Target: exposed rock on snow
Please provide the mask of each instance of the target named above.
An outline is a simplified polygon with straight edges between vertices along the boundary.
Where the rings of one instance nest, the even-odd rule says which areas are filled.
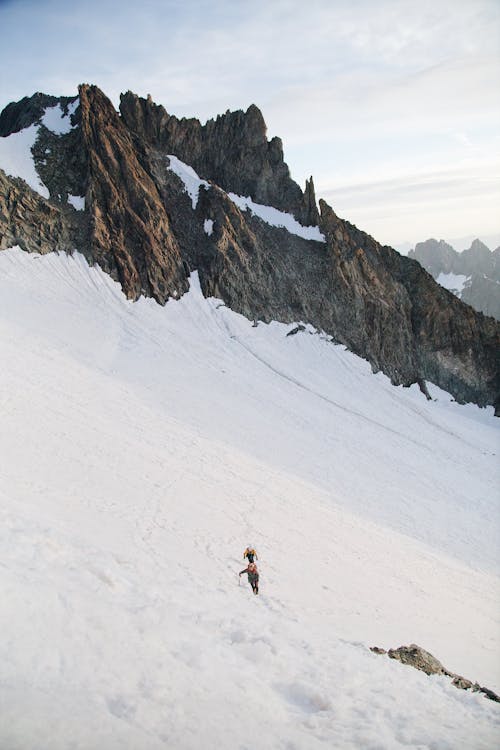
[[[303,324],[299,324],[292,329],[285,335],[290,336],[291,336],[295,335],[300,332],[302,332],[306,330],[306,328]]]
[[[443,675],[452,678],[452,684],[461,689],[468,690],[485,694],[488,698],[496,702],[500,702],[500,697],[488,688],[481,687],[477,682],[473,682],[461,676],[451,672],[447,669],[431,654],[414,643],[409,646],[402,646],[396,649],[390,649],[387,651],[379,647],[371,647],[371,651],[378,654],[387,654],[389,658],[397,660],[404,664],[409,665],[429,675]]]

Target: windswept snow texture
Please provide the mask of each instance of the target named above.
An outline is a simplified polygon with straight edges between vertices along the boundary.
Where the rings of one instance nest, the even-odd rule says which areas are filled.
[[[268,224],[272,226],[285,228],[289,232],[305,239],[325,242],[325,238],[317,226],[302,226],[291,214],[283,212],[273,207],[268,206],[256,203],[249,197],[245,197],[239,196],[234,193],[228,193],[229,198],[242,210],[249,210]]]
[[[463,275],[459,275],[451,273],[440,273],[437,279],[437,283],[444,287],[446,289],[452,292],[457,296],[460,297],[462,292],[465,286],[467,280],[467,276]]]
[[[499,692],[498,471],[499,423],[489,410],[460,406],[431,385],[434,402],[427,402],[417,389],[393,388],[383,375],[372,375],[368,364],[309,330],[286,337],[292,326],[253,324],[213,299],[204,300],[195,275],[188,295],[161,308],[151,300],[127,301],[111,278],[76,255],[29,255],[14,249],[0,253],[0,343],[2,355],[0,403],[0,633],[0,747],[12,750],[200,750],[361,750],[495,748],[500,730],[499,705],[369,651],[369,644],[387,647],[416,642],[436,655],[447,667]],[[247,542],[258,548],[262,592],[256,598],[238,574]]]
[[[42,182],[36,170],[31,150],[38,136],[38,125],[33,125],[19,132],[10,135],[6,137],[0,137],[0,167],[9,176],[22,178],[32,189],[47,199],[49,198],[49,190]]]
[[[175,173],[180,178],[184,185],[185,192],[187,192],[192,202],[192,206],[193,210],[196,209],[200,187],[209,188],[210,186],[208,182],[199,178],[193,168],[186,164],[176,157],[172,155],[168,155],[169,163],[169,169]]]

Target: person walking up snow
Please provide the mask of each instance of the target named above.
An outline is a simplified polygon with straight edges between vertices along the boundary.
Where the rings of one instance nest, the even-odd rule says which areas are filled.
[[[243,555],[243,559],[248,558],[248,560],[249,564],[254,562],[254,558],[258,560],[258,557],[256,552],[254,548],[250,546],[248,546],[245,551]]]
[[[259,591],[259,575],[256,564],[252,562],[248,563],[248,567],[239,573],[239,578],[243,573],[247,573],[248,580],[252,588],[254,594],[257,595]]]

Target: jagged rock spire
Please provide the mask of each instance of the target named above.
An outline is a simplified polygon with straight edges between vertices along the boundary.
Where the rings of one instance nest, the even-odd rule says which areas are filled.
[[[312,175],[308,181],[306,178],[305,188],[303,198],[303,208],[302,223],[308,226],[319,226],[319,213],[316,201],[313,179]]]

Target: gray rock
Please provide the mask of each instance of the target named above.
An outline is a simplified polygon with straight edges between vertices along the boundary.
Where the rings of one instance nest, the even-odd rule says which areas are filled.
[[[392,659],[398,660],[403,664],[411,666],[430,675],[442,675],[452,678],[452,684],[460,689],[469,690],[473,692],[480,692],[490,699],[496,702],[500,702],[500,697],[490,690],[461,676],[453,673],[448,670],[431,654],[414,643],[409,646],[402,646],[396,649],[389,649],[388,651],[376,646],[369,648],[372,652],[383,655],[387,654]]]
[[[227,112],[203,125],[196,119],[179,119],[167,113],[162,106],[128,92],[120,97],[120,113],[128,129],[146,143],[165,155],[170,153],[192,166],[200,177],[214,182],[226,191],[250,197],[256,202],[292,212],[300,220],[307,224],[319,218],[312,205],[314,198],[314,186],[307,184],[305,195],[291,178],[288,167],[284,162],[282,142],[277,136],[268,142],[266,135],[267,130],[261,111],[253,104],[245,111]]]
[[[389,658],[397,660],[404,664],[410,665],[428,674],[449,674],[440,662],[431,654],[415,644],[408,646],[402,646],[396,649],[390,649],[387,651]]]
[[[300,332],[302,332],[306,330],[304,325],[300,324],[296,326],[285,335],[288,337],[294,335],[295,335]]]

